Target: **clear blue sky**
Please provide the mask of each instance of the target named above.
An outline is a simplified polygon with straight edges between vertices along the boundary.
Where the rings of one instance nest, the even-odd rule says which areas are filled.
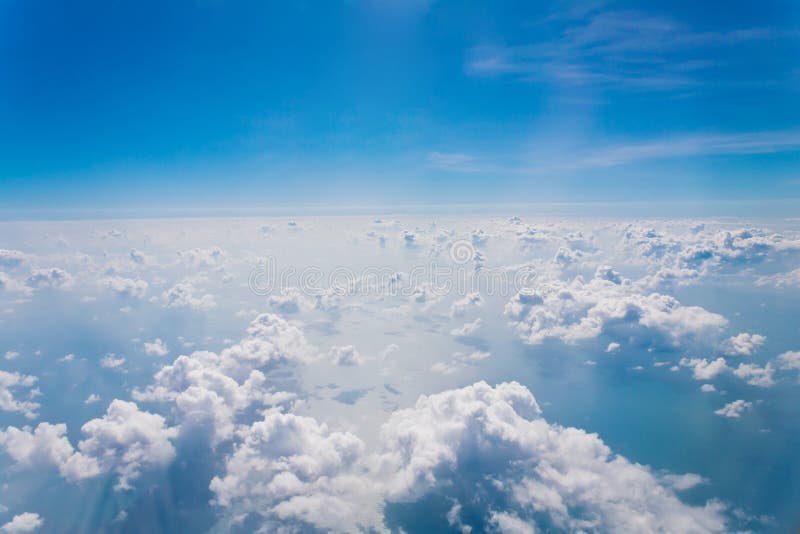
[[[73,208],[241,207],[315,204],[354,205],[504,202],[695,200],[800,198],[800,3],[795,1],[659,2],[558,2],[374,0],[224,3],[220,0],[111,2],[3,0],[0,13],[0,209]]]

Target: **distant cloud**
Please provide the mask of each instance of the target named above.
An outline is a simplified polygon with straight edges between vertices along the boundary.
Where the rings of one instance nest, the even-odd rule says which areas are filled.
[[[0,529],[3,532],[11,534],[32,532],[36,530],[44,524],[44,520],[36,513],[28,512],[27,512],[14,516],[11,521],[3,525]]]
[[[527,82],[548,82],[565,86],[588,86],[643,91],[666,91],[700,85],[710,76],[704,72],[719,67],[720,48],[732,48],[739,44],[797,38],[800,33],[769,28],[742,28],[725,31],[697,31],[671,18],[634,11],[610,11],[590,10],[578,16],[570,13],[556,14],[536,24],[531,43],[513,46],[485,45],[472,48],[468,54],[465,67],[468,74],[476,76],[508,76]],[[734,56],[732,60],[745,61]]]

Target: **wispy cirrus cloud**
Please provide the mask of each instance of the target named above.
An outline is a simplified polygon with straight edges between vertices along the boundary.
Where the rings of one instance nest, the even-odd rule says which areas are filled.
[[[646,90],[668,90],[698,85],[704,82],[704,72],[735,60],[720,51],[740,44],[799,38],[800,31],[763,27],[739,28],[726,31],[697,31],[671,18],[634,11],[602,11],[590,8],[580,12],[561,13],[548,17],[536,25],[536,34],[546,36],[526,44],[508,45],[483,45],[471,49],[467,55],[466,72],[476,76],[512,76],[524,81],[547,82],[576,86],[600,86],[616,88]],[[728,81],[732,83],[740,83],[747,80]]]
[[[604,147],[573,150],[560,159],[551,157],[538,162],[536,157],[516,154],[513,158],[475,155],[462,152],[429,152],[427,161],[429,167],[451,172],[474,173],[533,174],[557,171],[570,171],[621,166],[651,160],[720,155],[739,156],[800,151],[800,130],[787,130],[722,134],[712,133],[687,134],[628,143],[610,144]],[[524,162],[517,165],[500,164],[501,159],[505,161],[511,159]]]

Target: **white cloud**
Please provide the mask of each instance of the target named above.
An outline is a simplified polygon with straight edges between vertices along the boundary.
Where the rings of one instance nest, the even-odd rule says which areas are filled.
[[[120,368],[125,362],[125,357],[116,357],[112,354],[108,354],[100,360],[100,365],[104,368],[113,369]]]
[[[470,336],[479,329],[483,322],[482,318],[478,318],[473,321],[466,323],[462,326],[454,329],[450,331],[450,334],[457,337]]]
[[[493,529],[494,532],[505,534],[536,534],[537,530],[534,523],[529,523],[521,519],[514,513],[492,511],[489,518],[489,524]]]
[[[121,489],[131,488],[129,482],[139,477],[141,469],[150,465],[162,466],[168,464],[174,456],[175,452],[171,442],[178,434],[178,429],[166,426],[164,418],[159,415],[141,411],[135,403],[114,399],[108,407],[105,416],[93,419],[84,424],[81,429],[86,438],[79,442],[78,447],[83,454],[95,457],[104,469],[114,468],[119,477],[116,488]]]
[[[9,361],[17,359],[20,356],[19,352],[13,351],[7,351],[4,355],[4,359]]]
[[[365,360],[356,349],[353,345],[348,345],[346,346],[333,346],[330,350],[328,356],[334,365],[347,366],[359,365],[363,364]]]
[[[727,404],[722,408],[713,412],[717,415],[730,418],[739,418],[743,413],[752,409],[752,403],[739,399]]]
[[[705,393],[715,392],[716,391],[716,387],[712,384],[705,384],[701,385],[700,390]]]
[[[692,368],[694,380],[709,380],[722,373],[730,370],[726,363],[725,359],[720,357],[715,360],[709,361],[705,359],[689,358],[681,358],[680,363],[681,366]]]
[[[38,380],[36,376],[24,375],[17,372],[12,373],[0,370],[0,410],[21,413],[30,419],[36,418],[40,405],[32,400],[17,400],[11,390],[18,388],[33,388]],[[29,391],[29,397],[34,395],[37,390],[33,389]]]
[[[100,401],[101,399],[99,395],[98,394],[92,393],[85,399],[84,403],[87,404],[92,404]]]
[[[149,286],[145,280],[139,279],[132,279],[120,277],[105,277],[100,282],[101,285],[118,296],[123,297],[136,298],[140,299],[144,297]]]
[[[144,342],[144,349],[146,354],[150,356],[157,356],[159,357],[167,355],[169,352],[167,345],[159,338],[157,338],[152,342]]]
[[[482,306],[484,304],[484,300],[478,291],[468,294],[451,305],[450,312],[451,317],[456,317],[461,316],[471,309]]]
[[[100,473],[100,468],[96,459],[75,451],[65,435],[68,427],[64,424],[52,424],[43,421],[32,431],[28,426],[21,429],[11,426],[4,431],[0,432],[0,446],[5,449],[6,453],[19,464],[29,467],[34,467],[42,465],[51,465],[57,468],[62,477],[72,481],[93,477]]]
[[[767,363],[765,366],[761,367],[755,364],[747,364],[741,363],[733,372],[734,375],[746,381],[748,384],[761,387],[769,387],[775,384],[773,376],[774,372],[774,368],[771,363]]]
[[[357,463],[364,451],[364,444],[355,435],[345,432],[332,432],[324,425],[311,418],[275,412],[265,413],[264,419],[253,424],[242,433],[242,440],[226,460],[224,474],[213,478],[210,485],[217,504],[228,510],[231,516],[256,512],[268,522],[280,521],[281,528],[290,528],[291,522],[302,522],[323,530],[334,532],[359,531],[380,525],[379,504],[379,492],[369,479],[360,475]]]
[[[766,337],[758,334],[752,334],[744,332],[725,340],[720,344],[719,349],[722,353],[731,356],[751,356],[757,352],[758,348],[766,342]]]
[[[161,298],[163,307],[168,308],[188,308],[200,311],[209,311],[217,306],[216,300],[212,295],[208,294],[197,296],[197,290],[191,282],[184,281],[176,284],[162,293]]]
[[[36,513],[26,512],[15,516],[12,519],[12,520],[0,527],[1,531],[11,534],[32,532],[44,525],[44,520]]]
[[[35,269],[31,271],[25,282],[27,286],[37,289],[68,289],[72,287],[74,283],[73,277],[67,272],[62,269],[55,267],[43,269]]]
[[[13,269],[29,259],[25,253],[16,250],[0,249],[0,267]]]
[[[571,281],[552,280],[538,283],[534,291],[521,291],[506,304],[505,312],[521,339],[529,344],[538,344],[551,337],[569,344],[604,334],[632,339],[638,338],[641,344],[678,346],[720,331],[727,323],[724,317],[696,306],[685,306],[673,297],[656,293],[643,293],[631,283],[616,283],[603,277],[596,277],[587,283],[579,276]]]
[[[800,370],[800,351],[788,351],[779,355],[777,359],[779,363],[780,368],[784,370]]]
[[[188,356],[181,355],[154,375],[154,383],[142,390],[134,389],[133,400],[164,402],[174,402],[184,425],[211,425],[214,443],[233,437],[234,419],[236,414],[255,403],[269,406],[293,400],[294,395],[283,392],[276,392],[269,388],[263,371],[280,364],[312,361],[316,352],[299,329],[278,316],[264,313],[253,320],[247,330],[247,335],[239,342],[217,354],[209,351],[197,351]]]

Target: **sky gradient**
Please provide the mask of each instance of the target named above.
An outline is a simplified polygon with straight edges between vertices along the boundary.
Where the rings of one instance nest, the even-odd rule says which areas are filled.
[[[800,198],[800,69],[800,5],[790,1],[726,2],[724,8],[695,2],[596,2],[586,3],[472,2],[375,0],[334,2],[242,2],[234,9],[216,0],[114,4],[103,2],[3,2],[0,11],[0,211],[126,208],[131,210],[238,208],[320,205],[370,206],[494,202],[708,201]]]

